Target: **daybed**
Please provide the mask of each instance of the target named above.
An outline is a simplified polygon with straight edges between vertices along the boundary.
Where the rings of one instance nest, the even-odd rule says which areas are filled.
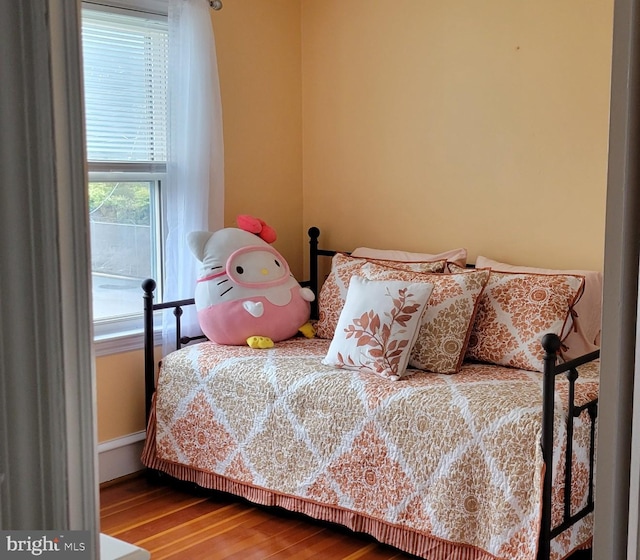
[[[319,294],[318,338],[291,338],[266,351],[181,338],[179,321],[182,308],[193,300],[153,304],[154,280],[145,280],[145,350],[148,424],[143,463],[148,467],[204,487],[232,493],[264,505],[275,505],[367,533],[402,550],[429,559],[472,560],[527,560],[565,557],[591,545],[599,357],[598,349],[564,362],[571,349],[565,336],[570,328],[574,341],[579,333],[588,346],[573,345],[574,353],[598,342],[590,335],[587,341],[574,308],[584,288],[584,276],[503,272],[487,267],[465,268],[466,255],[444,255],[443,264],[450,272],[425,272],[420,263],[403,264],[372,258],[318,249],[318,229],[310,228],[310,287],[318,293],[318,257],[332,257],[332,269]],[[392,285],[407,274],[412,280],[426,274],[433,287],[406,369],[377,375],[348,359],[349,342],[375,330],[362,315],[350,332],[339,322],[354,290],[349,277],[361,275]],[[521,337],[517,351],[506,353],[498,348],[510,339],[502,317],[494,313],[507,284],[536,276],[544,285],[533,292],[533,300],[519,310],[503,308]],[[153,341],[153,311],[176,308],[178,346],[185,346],[163,357],[156,382]],[[539,330],[551,325],[545,298],[561,276],[568,303],[563,317],[544,335],[540,350]],[[530,347],[521,348],[526,337],[537,339]],[[423,332],[432,308],[431,332]],[[440,345],[446,356],[434,356],[432,350]],[[511,293],[511,300],[525,304],[521,295]],[[407,354],[394,342],[395,356]]]

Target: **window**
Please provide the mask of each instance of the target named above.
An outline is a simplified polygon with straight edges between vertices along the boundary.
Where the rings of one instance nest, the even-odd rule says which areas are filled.
[[[142,296],[141,283],[146,277],[161,280],[162,232],[160,190],[166,175],[167,149],[167,98],[168,36],[166,16],[142,11],[125,10],[87,2],[82,8],[82,29],[89,192],[92,264],[93,310],[96,340],[132,333],[141,328]],[[124,348],[120,340],[117,347]]]

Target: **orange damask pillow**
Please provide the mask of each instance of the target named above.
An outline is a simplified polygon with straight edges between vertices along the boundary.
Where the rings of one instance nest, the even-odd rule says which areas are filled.
[[[371,281],[354,275],[350,281],[345,304],[340,315],[335,334],[323,362],[324,364],[346,369],[368,371],[392,380],[397,380],[405,375],[410,353],[422,321],[426,306],[434,286],[425,282],[415,283],[399,281]]]
[[[415,343],[410,355],[409,366],[437,373],[450,374],[457,373],[462,365],[480,297],[484,290],[490,275],[490,269],[480,269],[457,273],[447,274],[419,273],[408,271],[386,269],[369,263],[362,270],[364,277],[374,280],[398,280],[433,283],[434,288]]]
[[[316,325],[316,336],[320,338],[329,339],[333,338],[339,317],[344,305],[351,277],[355,275],[361,276],[360,272],[363,266],[370,262],[389,268],[415,271],[420,272],[442,272],[446,265],[446,260],[441,260],[425,262],[402,262],[364,259],[351,257],[343,253],[338,253],[332,257],[331,271],[321,288],[318,299],[319,313],[319,319]]]
[[[584,276],[585,280],[583,294],[575,306],[573,320],[574,326],[564,342],[566,349],[562,350],[565,359],[569,360],[591,352],[599,348],[599,343],[601,328],[603,280],[603,275],[602,271],[586,270],[568,270],[548,269],[508,264],[490,259],[479,255],[476,260],[476,266],[480,268],[488,268],[502,272],[510,272],[546,274],[567,274]]]
[[[543,371],[543,350],[540,339],[547,333],[555,333],[562,339],[566,338],[572,323],[570,316],[573,307],[583,293],[584,277],[575,275],[553,275],[522,273],[507,273],[492,271],[488,283],[480,300],[477,314],[466,353],[468,359],[535,371]]]

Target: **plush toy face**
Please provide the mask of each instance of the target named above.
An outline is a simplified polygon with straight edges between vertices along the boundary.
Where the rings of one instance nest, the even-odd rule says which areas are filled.
[[[280,254],[270,246],[265,247],[251,246],[237,250],[229,257],[226,264],[226,272],[230,279],[240,286],[250,288],[264,288],[285,283],[290,274],[288,264]]]
[[[309,318],[310,310],[309,302],[314,298],[307,288],[302,289],[291,273],[286,260],[271,246],[255,234],[236,228],[227,228],[214,232],[194,232],[189,234],[188,242],[193,254],[204,264],[195,291],[195,301],[201,328],[209,339],[222,344],[246,344],[247,338],[257,336],[270,338],[273,342],[292,337]]]

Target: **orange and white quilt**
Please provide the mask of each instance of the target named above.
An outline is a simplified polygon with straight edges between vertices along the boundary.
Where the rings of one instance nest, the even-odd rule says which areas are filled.
[[[373,374],[334,368],[321,363],[331,341],[318,339],[291,339],[266,350],[202,343],[176,351],[163,358],[143,459],[145,465],[210,488],[231,492],[263,504],[280,506],[372,534],[377,539],[424,558],[535,560],[540,520],[543,468],[541,449],[542,374],[492,365],[466,364],[456,376],[419,372],[395,382]],[[582,417],[577,419],[574,448],[573,506],[587,503],[589,422]],[[591,542],[591,514],[552,542],[552,558],[559,559]],[[576,400],[587,403],[598,392],[598,362],[581,367]],[[556,415],[556,441],[563,441],[565,379],[557,382]],[[564,446],[556,444],[554,477],[562,468]],[[555,480],[554,496],[562,496],[562,482]],[[557,520],[562,513],[559,503],[553,510]]]

